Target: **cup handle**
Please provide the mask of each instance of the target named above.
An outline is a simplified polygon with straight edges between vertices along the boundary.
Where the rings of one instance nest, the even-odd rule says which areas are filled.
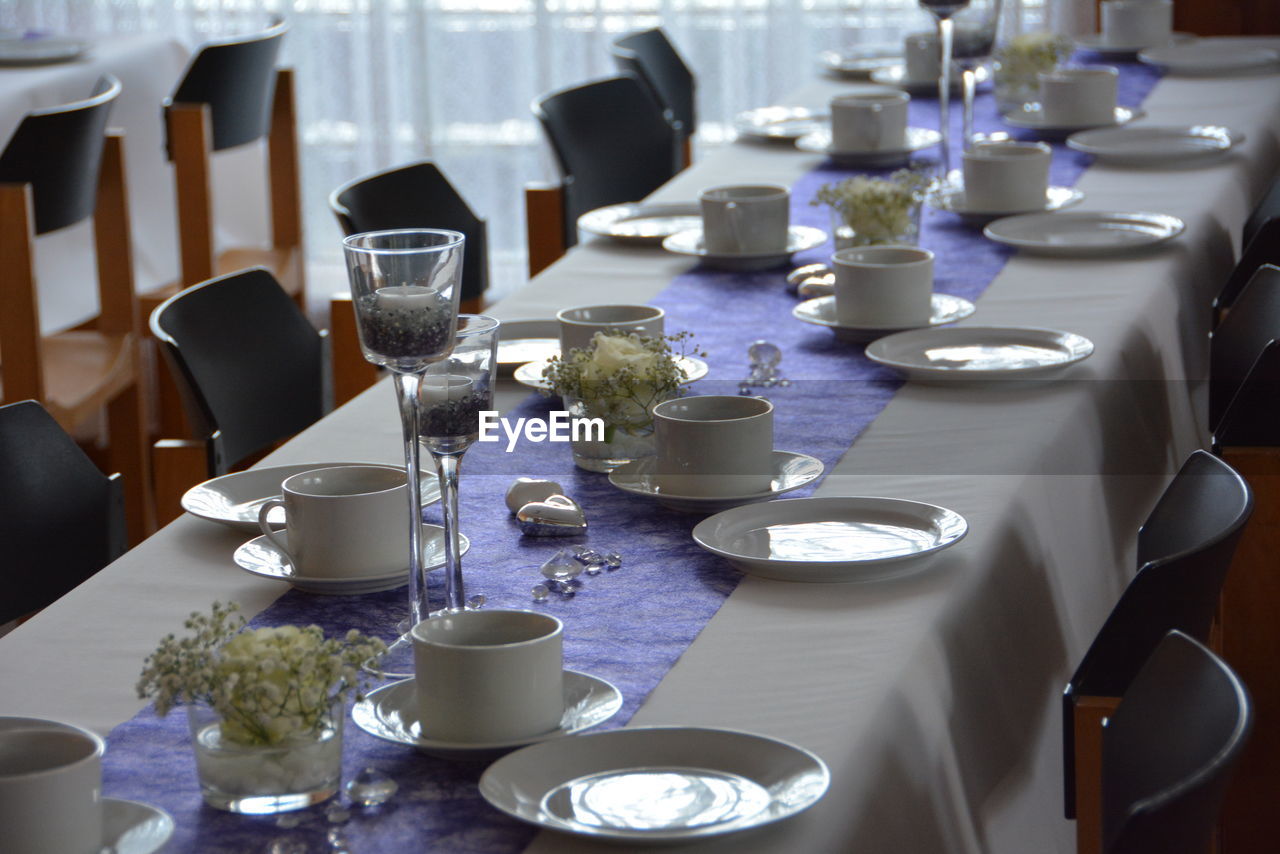
[[[285,508],[285,502],[279,498],[273,498],[264,502],[260,507],[258,515],[258,521],[259,527],[265,537],[286,557],[296,570],[297,564],[282,538],[279,538],[278,533],[272,530],[267,518],[270,511],[278,507]]]

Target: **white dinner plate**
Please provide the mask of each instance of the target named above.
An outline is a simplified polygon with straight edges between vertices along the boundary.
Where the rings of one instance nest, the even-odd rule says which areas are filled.
[[[1165,47],[1144,49],[1137,55],[1140,61],[1162,67],[1168,72],[1176,75],[1197,76],[1224,76],[1242,73],[1273,72],[1280,71],[1280,51],[1271,48],[1219,41],[1198,40],[1189,43]]]
[[[871,73],[870,78],[873,82],[905,91],[915,97],[937,97],[939,78],[923,79],[907,79],[905,65],[896,64],[877,69]],[[985,65],[980,65],[975,68],[975,83],[980,86],[989,80],[991,72]],[[953,72],[951,78],[951,90],[956,93],[962,92],[961,73],[958,67]]]
[[[392,572],[343,578],[297,576],[288,558],[266,536],[259,536],[237,547],[233,559],[239,567],[253,575],[274,580],[286,581],[300,590],[321,595],[358,595],[394,589],[408,583],[408,567]],[[442,566],[445,560],[443,527],[424,523],[422,538],[424,567],[429,570]],[[465,555],[470,545],[467,536],[459,534],[461,554]],[[281,536],[287,537],[286,532],[280,532]]]
[[[104,797],[101,799],[103,818],[103,849],[114,854],[152,854],[161,850],[175,832],[175,821],[165,810],[144,803],[114,798]]]
[[[508,375],[521,365],[534,361],[550,358],[559,353],[559,323],[554,317],[533,319],[501,320],[498,333],[496,364],[500,372]]]
[[[838,165],[852,167],[882,167],[905,163],[911,154],[936,145],[941,137],[937,130],[909,126],[903,148],[890,150],[866,152],[836,151],[831,149],[832,143],[831,131],[829,127],[824,127],[797,140],[796,147],[803,151],[825,155]]]
[[[1003,115],[1002,120],[1012,127],[1037,131],[1043,136],[1050,138],[1061,138],[1077,131],[1101,127],[1111,127],[1125,125],[1145,115],[1143,110],[1119,106],[1115,108],[1113,121],[1109,123],[1095,123],[1066,125],[1050,124],[1045,121],[1040,103],[1032,102]]]
[[[806,323],[829,328],[839,340],[862,343],[907,329],[920,328],[915,326],[883,328],[841,325],[836,317],[835,296],[823,296],[803,302],[793,308],[793,316]],[[946,294],[934,293],[931,299],[931,315],[926,326],[934,327],[952,323],[974,314],[975,308],[973,303],[961,297]]]
[[[519,747],[576,734],[606,721],[621,708],[623,698],[620,691],[608,681],[565,669],[563,676],[565,711],[558,728],[544,734],[512,741],[480,743],[462,743],[430,739],[422,735],[414,679],[410,678],[388,684],[373,691],[352,706],[352,720],[363,730],[378,739],[415,748],[423,753],[450,760],[489,760]]]
[[[948,185],[928,194],[926,200],[930,206],[956,215],[969,225],[982,226],[996,219],[1030,211],[989,212],[972,210],[968,207],[963,186]],[[1058,186],[1049,186],[1047,190],[1044,204],[1040,211],[1049,212],[1058,211],[1076,205],[1084,199],[1084,193],[1072,187]]]
[[[841,79],[866,80],[876,70],[887,66],[903,63],[903,47],[901,43],[882,44],[823,51],[818,56],[818,67],[827,75]]]
[[[84,40],[60,37],[38,37],[34,38],[13,37],[0,39],[0,66],[11,66],[15,67],[45,65],[72,61],[80,58],[86,54],[90,45]]]
[[[795,498],[734,508],[707,518],[693,528],[692,537],[700,547],[723,557],[744,573],[784,581],[811,582],[863,582],[908,574],[925,567],[922,559],[959,542],[967,532],[967,521],[954,511],[916,501],[875,497]]]
[[[540,390],[551,390],[551,384],[542,376],[547,364],[547,360],[541,360],[523,365],[517,368],[513,376],[517,382],[527,387]],[[676,362],[681,368],[685,376],[685,382],[693,382],[701,379],[707,375],[709,368],[706,362],[696,357],[682,355],[674,356]]]
[[[740,138],[763,140],[793,141],[824,126],[829,122],[829,113],[825,110],[819,111],[797,106],[768,106],[739,113],[734,119],[734,127]]]
[[[703,247],[703,229],[699,226],[668,237],[662,244],[663,248],[670,252],[699,258],[709,266],[735,271],[750,271],[767,269],[784,264],[792,254],[821,246],[828,238],[827,233],[815,227],[795,225],[789,227],[787,248],[785,252],[747,252],[728,254],[710,253]]]
[[[781,740],[734,730],[686,727],[636,727],[555,740],[527,747],[501,758],[486,770],[479,781],[479,793],[491,806],[519,820],[541,827],[581,836],[645,845],[691,841],[760,827],[795,815],[816,803],[828,789],[830,774],[825,764],[815,754]]]
[[[1211,162],[1217,160],[1219,156],[1244,142],[1246,137],[1243,132],[1229,127],[1213,125],[1173,126],[1148,126],[1105,128],[1078,132],[1068,136],[1066,143],[1070,148],[1095,156],[1101,160],[1126,166],[1143,166],[1162,167],[1172,165]]]
[[[1033,214],[1009,217],[991,222],[983,232],[991,240],[1036,254],[1064,257],[1095,257],[1117,255],[1150,248],[1175,238],[1183,232],[1185,225],[1181,219],[1165,214],[1146,212],[1069,212],[1054,214]]]
[[[990,380],[1027,378],[1058,370],[1087,358],[1095,348],[1090,340],[1074,333],[1031,327],[943,327],[903,332],[881,338],[867,346],[866,355],[872,360],[903,372],[911,379],[934,380]]]
[[[699,203],[694,202],[678,203],[626,203],[599,208],[582,215],[578,221],[578,229],[593,235],[606,237],[617,241],[637,244],[658,245],[666,238],[681,231],[701,226],[702,221]]]
[[[1121,58],[1134,58],[1142,49],[1176,45],[1194,41],[1196,37],[1191,33],[1173,32],[1165,45],[1123,45],[1110,42],[1103,33],[1094,33],[1077,36],[1074,41],[1076,48],[1106,57]]]
[[[403,470],[403,466],[391,466],[370,462],[314,462],[252,469],[217,477],[191,488],[182,496],[181,505],[185,511],[195,516],[224,525],[243,532],[260,533],[258,522],[259,507],[268,500],[280,497],[283,481],[296,474],[319,469],[350,465],[369,465]],[[432,475],[423,474],[420,481],[423,507],[439,500],[438,480]],[[281,528],[285,525],[284,509],[275,507],[267,516],[272,527]]]
[[[805,454],[774,450],[772,454],[772,482],[767,490],[735,496],[725,497],[683,496],[664,490],[657,483],[654,474],[656,457],[643,457],[624,464],[610,472],[609,480],[612,485],[625,492],[654,500],[660,505],[682,512],[707,514],[746,504],[767,501],[811,483],[821,475],[824,469],[822,462]]]

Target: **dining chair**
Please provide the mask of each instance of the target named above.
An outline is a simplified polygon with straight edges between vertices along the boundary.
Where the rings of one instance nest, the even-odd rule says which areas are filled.
[[[435,163],[423,160],[369,175],[341,186],[330,194],[329,204],[345,235],[374,231],[411,228],[446,228],[465,234],[460,312],[479,313],[484,309],[484,295],[488,288],[489,270],[486,222],[475,213]],[[378,375],[376,368],[365,360],[360,349],[350,294],[334,295],[330,303],[330,337],[332,349],[335,403],[344,403],[375,381]]]
[[[610,50],[616,65],[621,72],[632,74],[647,86],[656,100],[666,109],[681,141],[682,153],[682,167],[687,167],[692,161],[692,140],[696,132],[696,79],[672,43],[660,27],[626,35],[612,42]]]
[[[329,408],[324,380],[327,364],[325,333],[318,332],[267,269],[255,268],[223,276],[184,290],[162,303],[150,317],[151,332],[158,340],[196,433],[196,439],[165,439],[155,443],[155,459],[158,512],[166,522],[180,513],[180,497],[188,488],[208,478],[221,475],[318,420]]]
[[[182,288],[228,273],[257,266],[269,268],[286,290],[305,308],[305,261],[303,252],[293,73],[275,66],[287,25],[278,18],[263,32],[205,43],[193,57],[181,81],[163,107],[169,156],[174,165],[181,279],[140,296],[140,305],[146,317],[162,302]],[[212,172],[215,154],[256,142],[267,138],[266,171],[271,229],[270,247],[230,247],[221,249],[216,245]],[[174,389],[163,372],[157,384],[162,432],[170,436],[186,430]]]
[[[125,552],[127,541],[121,474],[104,475],[39,402],[28,400],[0,406],[0,517],[0,542],[5,550],[0,570],[4,593],[0,593],[0,625],[19,619],[52,603]]]
[[[1251,275],[1235,300],[1233,309],[1224,316],[1221,323],[1210,333],[1209,428],[1216,434],[1250,372],[1271,343],[1280,338],[1280,265],[1263,264]],[[1240,430],[1244,424],[1237,413],[1235,429]]]
[[[1211,854],[1217,820],[1231,774],[1249,738],[1253,722],[1250,696],[1240,678],[1222,659],[1182,632],[1172,630],[1162,639],[1131,682],[1116,710],[1105,723],[1102,750],[1102,851],[1111,854]]]
[[[1277,175],[1267,191],[1255,207],[1243,226],[1241,247],[1247,247],[1255,240],[1258,233],[1267,223],[1280,219],[1280,175]]]
[[[1252,490],[1240,475],[1220,459],[1201,449],[1192,453],[1170,483],[1138,533],[1139,568],[1100,629],[1063,692],[1064,801],[1066,818],[1075,818],[1080,852],[1097,852],[1101,836],[1099,782],[1103,718],[1110,714],[1155,646],[1173,628],[1207,641],[1218,606],[1219,594],[1239,538],[1253,508]]]
[[[98,427],[98,413],[106,411],[106,466],[123,474],[130,540],[137,543],[151,531],[151,481],[145,417],[146,385],[139,348],[140,332],[134,288],[122,136],[106,132],[109,110],[122,89],[118,79],[103,76],[87,99],[31,112],[21,122],[0,154],[0,333],[0,401],[37,400],[67,432]],[[49,334],[42,332],[35,246],[39,237],[93,217],[99,315],[90,325]]]
[[[1213,303],[1213,322],[1216,327],[1239,299],[1240,295],[1254,274],[1265,265],[1280,265],[1280,218],[1276,218],[1261,225],[1252,240],[1246,244],[1241,256],[1219,291]]]
[[[577,242],[577,220],[583,213],[609,205],[642,200],[679,171],[680,148],[676,131],[659,103],[637,78],[622,74],[547,94],[534,101],[532,109],[543,128],[563,177],[557,186],[526,186],[526,216],[530,276],[542,271]]]

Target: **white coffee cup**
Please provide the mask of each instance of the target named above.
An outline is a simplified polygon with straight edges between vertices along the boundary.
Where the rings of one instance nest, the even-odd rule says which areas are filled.
[[[837,320],[841,325],[870,328],[905,328],[927,324],[931,315],[934,254],[928,250],[910,246],[865,246],[840,250],[833,255],[835,308]]]
[[[1052,152],[1048,145],[1038,142],[997,141],[977,143],[963,154],[964,207],[971,212],[1010,213],[1042,210],[1045,206]]]
[[[0,718],[0,849],[9,854],[98,854],[104,842],[101,794],[101,763],[106,744],[95,733],[65,724],[34,719]]]
[[[412,628],[415,663],[415,689],[423,736],[435,740],[459,743],[488,743],[507,742],[549,733],[560,725],[565,708],[563,692],[563,624],[552,616],[523,610],[480,610],[444,614],[421,621]]]
[[[837,96],[830,101],[832,145],[834,151],[843,153],[902,150],[906,145],[908,93],[888,90],[881,92],[855,93]]]
[[[1102,33],[1106,44],[1129,47],[1142,47],[1161,46],[1168,43],[1172,35],[1173,17],[1173,0],[1102,0],[1101,9]]]
[[[1115,123],[1118,77],[1117,69],[1110,66],[1085,66],[1087,67],[1062,68],[1040,73],[1038,77],[1043,123],[1050,127],[1081,127],[1111,125]]]
[[[659,403],[653,410],[656,449],[655,480],[660,491],[679,496],[715,497],[750,495],[769,490],[773,475],[773,405],[764,398],[722,395],[702,395],[675,399]]]
[[[665,313],[663,309],[646,305],[619,305],[580,306],[560,310],[557,314],[562,354],[574,348],[586,348],[590,346],[596,332],[636,333],[642,336],[651,337],[661,336],[664,332]]]
[[[925,32],[908,34],[904,39],[903,52],[906,83],[936,82],[940,75],[941,66],[939,44],[935,33]]]
[[[703,226],[703,247],[710,254],[725,254],[785,252],[788,246],[790,197],[788,188],[778,185],[731,185],[710,188],[701,192],[699,197]]]
[[[282,498],[267,500],[259,510],[259,527],[267,538],[287,557],[298,575],[315,578],[341,578],[389,574],[408,566],[409,540],[405,470],[390,466],[352,465],[317,469],[288,477],[282,484]],[[274,507],[284,507],[286,522],[285,536],[271,528],[266,517]]]

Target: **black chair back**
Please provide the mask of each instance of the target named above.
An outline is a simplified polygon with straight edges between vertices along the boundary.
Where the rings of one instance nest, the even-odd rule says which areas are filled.
[[[1154,648],[1169,631],[1176,629],[1206,641],[1225,577],[1253,503],[1252,491],[1242,477],[1222,460],[1203,450],[1193,452],[1170,484],[1140,532],[1140,553],[1145,545],[1148,561],[1143,563],[1102,626],[1063,693],[1063,724],[1066,816],[1075,815],[1075,768],[1074,706],[1081,696],[1122,697]]]
[[[126,547],[125,516],[120,475],[105,476],[47,412],[36,401],[22,401],[0,407],[0,542],[5,550],[0,573],[4,583],[0,595],[0,625],[49,605],[122,554]]]
[[[250,455],[312,424],[325,413],[323,338],[267,270],[256,268],[217,278],[184,290],[161,304],[152,314],[149,323],[167,358],[195,429],[213,442],[213,469],[220,474]]]
[[[565,231],[568,246],[576,243],[578,216],[596,208],[643,199],[679,171],[679,147],[675,130],[659,105],[635,77],[615,76],[553,93],[534,101],[532,109],[545,131],[564,177],[565,203]]]
[[[112,104],[121,91],[121,85],[114,76],[106,75],[98,81],[91,96],[83,101],[34,111],[26,115],[13,134],[0,156],[0,183],[26,183],[32,186],[35,234],[40,235],[81,222],[93,214],[97,199],[98,178],[108,118]]]
[[[1246,244],[1241,256],[1214,301],[1213,306],[1215,317],[1221,312],[1232,308],[1255,273],[1264,265],[1280,265],[1280,218],[1275,218],[1260,225],[1253,239]]]
[[[1162,640],[1137,675],[1103,730],[1102,789],[1103,850],[1109,854],[1201,854],[1209,853],[1229,776],[1248,738],[1252,722],[1251,700],[1239,678],[1221,659],[1184,634],[1174,631]]]
[[[679,133],[684,137],[692,137],[696,130],[695,77],[660,27],[631,34],[615,40],[611,46],[611,53],[619,70],[633,75],[646,84],[657,101],[670,112],[671,119],[677,123]]]
[[[1257,205],[1244,225],[1242,233],[1242,247],[1249,247],[1265,224],[1280,218],[1280,176],[1276,176],[1267,192]]]
[[[178,87],[165,105],[166,112],[175,103],[207,104],[211,115],[213,152],[227,149],[262,138],[268,133],[275,82],[275,68],[283,36],[288,26],[279,18],[266,30],[257,34],[212,42],[204,45],[192,59]]]
[[[328,202],[345,234],[408,228],[442,228],[458,231],[466,236],[460,298],[465,300],[481,296],[487,290],[489,273],[486,222],[477,216],[436,165],[429,161],[420,161],[365,177],[342,186],[331,193]]]
[[[1270,343],[1280,339],[1280,266],[1263,265],[1253,274],[1231,310],[1211,334],[1210,351],[1209,426],[1216,433],[1229,406],[1240,390],[1250,370]]]

